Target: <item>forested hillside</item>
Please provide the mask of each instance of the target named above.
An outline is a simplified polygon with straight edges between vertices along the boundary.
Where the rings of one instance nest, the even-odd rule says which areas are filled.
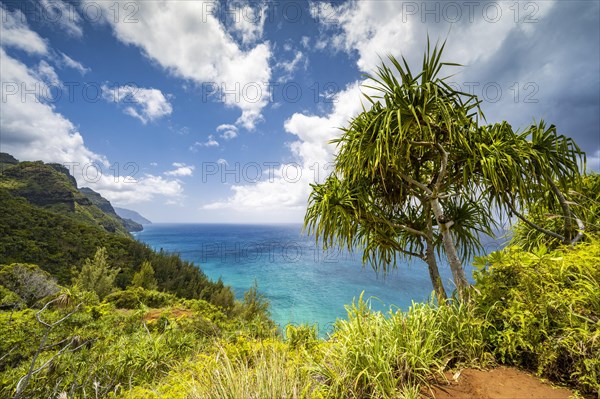
[[[23,263],[35,264],[55,278],[59,284],[69,284],[76,270],[81,268],[85,259],[93,256],[98,248],[106,248],[109,263],[120,270],[115,281],[116,287],[124,288],[131,284],[134,275],[146,260],[152,264],[159,289],[175,294],[183,298],[201,298],[209,300],[213,294],[229,306],[233,303],[233,292],[221,283],[211,282],[197,266],[183,260],[176,255],[153,251],[145,245],[133,239],[127,231],[127,222],[117,216],[109,202],[91,190],[78,191],[76,183],[65,167],[57,164],[45,164],[41,162],[17,162],[9,154],[2,154],[2,172],[0,179],[0,264]]]

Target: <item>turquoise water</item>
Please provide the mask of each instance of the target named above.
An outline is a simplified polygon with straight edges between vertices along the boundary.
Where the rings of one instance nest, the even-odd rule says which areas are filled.
[[[154,224],[145,226],[144,231],[136,234],[136,238],[154,248],[179,253],[183,259],[197,263],[211,279],[222,278],[225,284],[232,286],[238,298],[257,280],[259,290],[269,299],[272,319],[281,326],[304,323],[317,324],[321,337],[331,330],[335,319],[346,316],[344,305],[351,304],[364,290],[364,298],[372,297],[371,304],[374,309],[387,311],[391,305],[406,310],[412,301],[424,301],[430,297],[432,288],[425,263],[419,260],[400,265],[398,269],[384,277],[374,272],[369,266],[363,267],[360,253],[350,253],[331,250],[324,252],[317,247],[313,238],[301,234],[301,225],[244,225],[222,224]],[[451,273],[446,263],[441,261],[439,267],[447,289],[452,289]],[[486,249],[495,249],[497,245],[488,245]],[[467,275],[472,274],[467,266]]]

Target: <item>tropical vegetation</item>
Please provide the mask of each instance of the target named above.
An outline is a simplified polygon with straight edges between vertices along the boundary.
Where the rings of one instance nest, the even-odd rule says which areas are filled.
[[[532,204],[542,203],[548,211],[559,214],[564,227],[559,233],[538,228],[541,232],[560,239],[564,243],[574,243],[581,239],[585,227],[565,196],[565,191],[580,179],[579,166],[586,156],[572,139],[558,133],[556,128],[541,121],[518,133],[505,121],[489,125],[479,124],[485,119],[477,96],[455,90],[440,73],[443,67],[459,65],[440,61],[445,43],[430,49],[429,42],[420,73],[413,75],[404,57],[401,61],[389,56],[390,67],[384,63],[369,80],[373,95],[364,94],[369,105],[344,128],[341,137],[333,141],[338,147],[334,171],[323,184],[314,184],[305,219],[306,226],[325,247],[338,246],[363,249],[363,260],[384,273],[397,265],[398,257],[416,257],[426,262],[434,289],[440,302],[447,297],[438,269],[436,253],[445,252],[459,297],[466,296],[468,284],[461,259],[468,259],[481,248],[480,234],[491,236],[498,230],[497,218],[512,213],[534,228],[539,227],[526,216]]]

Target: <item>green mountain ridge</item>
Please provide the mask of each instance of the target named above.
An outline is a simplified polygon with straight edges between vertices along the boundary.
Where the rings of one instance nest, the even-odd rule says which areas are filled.
[[[130,231],[140,231],[144,228],[139,224],[132,221],[123,219],[115,212],[110,202],[94,191],[88,188],[78,189],[76,180],[70,174],[68,169],[62,165],[54,163],[44,163],[40,161],[30,162],[19,162],[9,154],[2,153],[0,160],[2,164],[2,173],[0,177],[0,188],[6,189],[13,195],[24,198],[31,204],[50,210],[78,218],[98,225],[108,232],[127,235]]]
[[[147,224],[152,224],[152,222],[137,212],[133,210],[124,208],[116,207],[114,207],[115,212],[122,218],[131,220],[142,225]]]
[[[0,164],[2,168],[0,175],[0,264],[25,263],[36,264],[63,285],[70,284],[74,272],[81,269],[84,260],[93,256],[98,248],[105,247],[111,264],[120,270],[115,282],[118,288],[125,288],[131,285],[134,274],[139,271],[144,260],[151,262],[158,284],[158,289],[185,298],[205,299],[219,305],[228,306],[234,302],[233,292],[221,282],[212,282],[195,264],[181,260],[178,255],[154,251],[146,245],[132,238],[127,228],[136,225],[134,221],[125,221],[118,216],[108,201],[90,189],[79,190],[74,179],[62,165],[37,162],[19,162],[7,153],[0,153]]]
[[[83,187],[78,190],[83,194],[96,206],[106,214],[120,221],[128,232],[137,232],[143,230],[143,226],[139,223],[127,218],[123,218],[117,213],[112,205],[109,201],[93,190],[87,187]]]

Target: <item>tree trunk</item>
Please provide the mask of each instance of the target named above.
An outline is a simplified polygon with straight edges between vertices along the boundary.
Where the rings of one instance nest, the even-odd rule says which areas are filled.
[[[548,182],[558,201],[563,211],[564,217],[564,235],[563,244],[568,244],[572,242],[573,238],[573,227],[572,218],[573,216],[567,201],[563,194],[551,178],[548,178]]]
[[[427,239],[426,256],[426,261],[428,265],[429,273],[432,284],[439,304],[445,303],[447,299],[447,295],[440,275],[434,250],[433,243],[431,239]]]
[[[449,228],[452,224],[450,222],[445,220],[442,208],[437,198],[433,198],[431,201],[431,206],[442,235],[442,240],[444,247],[452,273],[459,297],[462,300],[467,300],[467,295],[466,290],[469,286],[461,261],[458,256],[456,248]]]

